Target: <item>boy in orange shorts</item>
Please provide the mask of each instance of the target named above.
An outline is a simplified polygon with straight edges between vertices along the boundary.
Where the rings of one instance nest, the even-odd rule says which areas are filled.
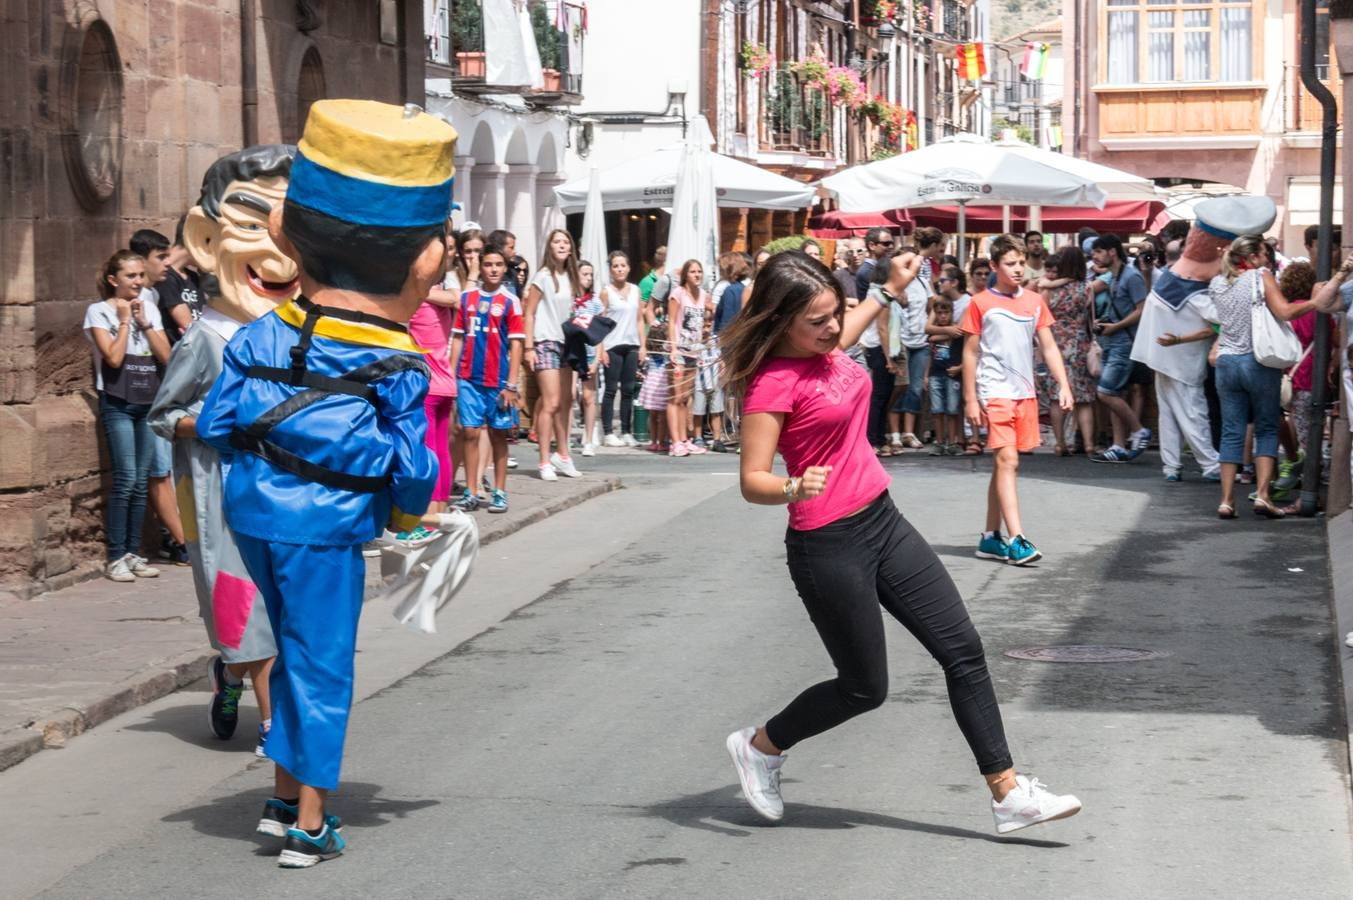
[[[976,557],[1025,566],[1039,560],[1042,554],[1024,535],[1019,511],[1016,482],[1020,451],[1033,449],[1040,444],[1039,415],[1033,368],[1033,344],[1036,336],[1045,362],[1059,387],[1059,404],[1065,412],[1074,409],[1073,397],[1060,353],[1051,331],[1053,316],[1043,296],[1020,287],[1024,278],[1025,252],[1023,240],[1006,234],[991,241],[990,256],[996,279],[995,287],[974,295],[960,323],[964,334],[976,338],[963,343],[963,389],[966,419],[976,434],[985,418],[995,463],[988,491],[987,526],[979,542]],[[1008,543],[1001,535],[1002,520],[1011,536]]]

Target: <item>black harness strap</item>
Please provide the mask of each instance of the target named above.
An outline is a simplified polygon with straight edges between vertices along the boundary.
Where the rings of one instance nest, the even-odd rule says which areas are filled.
[[[318,320],[324,316],[376,326],[407,334],[407,328],[388,320],[355,311],[320,306],[301,296],[295,302],[306,313],[298,343],[289,350],[291,367],[250,366],[245,376],[304,388],[263,413],[245,429],[235,428],[230,435],[231,446],[237,450],[253,453],[274,465],[303,479],[338,489],[362,493],[375,493],[387,487],[392,479],[390,472],[380,476],[359,476],[334,470],[309,461],[267,439],[267,435],[282,421],[333,394],[353,396],[375,406],[377,391],[371,384],[400,371],[418,371],[430,379],[430,369],[422,358],[404,354],[389,356],[335,377],[310,372],[306,366],[306,357]]]

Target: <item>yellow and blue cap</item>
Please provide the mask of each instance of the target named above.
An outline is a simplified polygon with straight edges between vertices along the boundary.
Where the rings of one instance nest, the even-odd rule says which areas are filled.
[[[312,104],[291,170],[287,201],[337,219],[360,225],[400,228],[424,227],[444,224],[452,207],[456,132],[448,123],[413,106],[401,107],[372,100],[321,100]]]

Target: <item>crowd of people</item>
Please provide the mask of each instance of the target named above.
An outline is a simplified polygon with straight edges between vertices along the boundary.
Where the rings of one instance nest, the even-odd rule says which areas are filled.
[[[592,458],[599,446],[647,450],[675,458],[738,451],[739,399],[725,389],[719,341],[745,304],[771,251],[722,253],[716,279],[696,259],[668,262],[664,247],[646,262],[617,249],[604,261],[582,260],[568,231],[551,231],[538,269],[517,253],[515,235],[470,224],[447,233],[448,273],[409,323],[410,336],[427,352],[432,378],[426,405],[428,441],[441,463],[432,511],[508,511],[507,474],[528,445],[536,449],[535,472],[545,482],[581,474],[574,454]],[[1182,258],[1189,225],[1184,221],[1131,244],[1087,230],[1059,247],[1034,230],[1017,240],[1024,261],[1016,289],[1041,297],[1071,394],[1065,409],[1046,352],[1034,350],[1032,381],[1015,392],[1039,398],[1039,441],[1060,457],[1083,455],[1098,463],[1129,464],[1157,445],[1166,481],[1182,480],[1184,447],[1198,465],[1201,479],[1221,483],[1220,517],[1235,516],[1234,484],[1252,485],[1256,512],[1276,519],[1290,512],[1305,458],[1314,361],[1306,353],[1288,377],[1247,357],[1251,299],[1261,295],[1277,318],[1290,319],[1305,348],[1312,346],[1314,309],[1339,310],[1351,268],[1341,264],[1328,285],[1316,285],[1313,264],[1315,229],[1307,229],[1306,258],[1287,259],[1257,235],[1241,235],[1226,251],[1221,274],[1187,292],[1191,326],[1143,313],[1147,296]],[[904,242],[887,228],[836,241],[829,271],[851,308],[873,298],[881,308],[848,352],[871,376],[867,437],[875,455],[977,456],[989,451],[990,418],[966,415],[964,352],[977,338],[968,315],[974,296],[996,288],[998,266],[989,251],[960,264],[940,229],[921,227]],[[202,311],[211,283],[191,266],[180,228],[174,239],[143,229],[103,267],[84,327],[93,348],[100,415],[113,467],[107,526],[108,577],[121,582],[159,574],[139,545],[147,502],[159,523],[161,560],[189,564],[170,474],[170,442],[152,433],[146,418],[170,350]],[[895,260],[910,252],[920,258],[918,276],[895,294],[888,286]],[[793,251],[824,263],[821,244],[809,238]],[[1139,348],[1151,344],[1185,350],[1156,360]],[[1339,382],[1337,353],[1327,377],[1335,397]],[[1155,329],[1146,342],[1136,340],[1141,328]]]

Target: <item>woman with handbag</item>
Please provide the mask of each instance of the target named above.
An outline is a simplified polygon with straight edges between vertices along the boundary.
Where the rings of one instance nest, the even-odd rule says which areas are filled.
[[[1224,256],[1223,273],[1212,280],[1209,290],[1221,331],[1217,348],[1217,386],[1222,408],[1221,475],[1221,497],[1218,518],[1236,518],[1233,496],[1236,474],[1243,461],[1247,423],[1253,421],[1257,489],[1254,502],[1255,515],[1281,519],[1285,513],[1271,501],[1270,492],[1277,454],[1282,370],[1296,362],[1301,347],[1287,322],[1312,310],[1311,303],[1290,303],[1283,295],[1269,268],[1269,249],[1259,234],[1238,237]]]
[[[1093,314],[1093,303],[1086,279],[1088,263],[1079,247],[1069,246],[1060,250],[1049,261],[1043,277],[1033,287],[1045,297],[1054,317],[1052,332],[1061,353],[1075,403],[1074,413],[1087,454],[1094,451],[1094,409],[1098,371],[1091,372],[1088,365],[1091,352],[1098,358],[1099,348],[1092,338],[1090,324]],[[1065,443],[1064,414],[1056,401],[1058,387],[1050,375],[1044,377],[1044,391],[1052,400],[1049,406],[1052,427],[1056,437],[1056,454],[1065,458],[1073,454]]]

